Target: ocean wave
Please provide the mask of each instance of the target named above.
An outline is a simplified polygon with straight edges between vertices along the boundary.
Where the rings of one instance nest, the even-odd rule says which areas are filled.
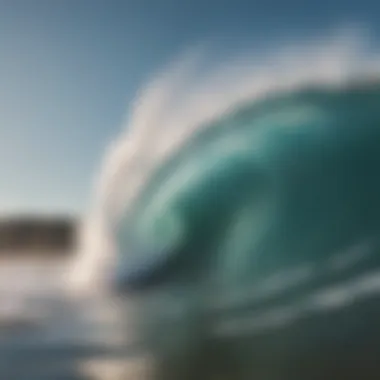
[[[149,255],[144,261],[160,261],[160,252],[176,251],[192,233],[201,233],[195,228],[201,219],[203,233],[213,233],[217,228],[207,229],[204,222],[219,223],[239,209],[236,237],[223,242],[226,250],[242,244],[245,229],[258,226],[253,240],[267,224],[263,222],[275,205],[272,180],[277,180],[278,176],[268,177],[265,165],[270,165],[268,152],[271,148],[271,133],[278,133],[279,127],[287,137],[300,126],[322,143],[332,117],[323,105],[323,98],[332,94],[334,89],[348,94],[357,83],[373,83],[379,75],[380,57],[369,49],[364,41],[355,34],[340,31],[334,35],[286,47],[270,54],[260,51],[243,53],[205,72],[199,72],[203,52],[193,50],[148,83],[136,97],[134,105],[128,114],[127,127],[109,148],[99,175],[99,181],[95,191],[94,206],[84,222],[78,255],[75,259],[69,283],[76,291],[80,288],[98,290],[107,286],[114,275],[115,264],[122,268],[139,266],[140,259],[134,253]],[[210,188],[211,178],[224,192],[224,196],[210,209],[214,195]],[[247,209],[254,209],[255,221],[250,220]],[[143,243],[136,249],[133,241],[137,236]],[[122,260],[115,259],[122,244]],[[295,143],[285,138],[281,144]],[[234,194],[238,198],[232,202],[229,198]],[[301,132],[295,139],[305,137]],[[253,241],[245,241],[250,247]]]

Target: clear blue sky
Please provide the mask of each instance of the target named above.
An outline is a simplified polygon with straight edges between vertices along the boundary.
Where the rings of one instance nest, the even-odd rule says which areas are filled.
[[[380,12],[380,5],[376,5],[377,1],[281,0],[86,0],[0,0],[0,212],[82,212],[88,205],[94,175],[108,142],[118,133],[128,105],[139,86],[151,74],[188,46],[212,38],[226,51],[237,44],[244,44],[253,39],[280,41],[280,38],[311,34],[320,29],[328,29],[347,21],[357,21],[367,23],[375,29]]]

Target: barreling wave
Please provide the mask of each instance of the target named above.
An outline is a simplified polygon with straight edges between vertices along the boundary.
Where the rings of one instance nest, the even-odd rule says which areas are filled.
[[[366,41],[353,32],[340,32],[332,36],[286,47],[270,54],[260,51],[243,53],[205,72],[200,71],[203,55],[201,49],[191,51],[146,85],[136,97],[128,116],[125,130],[107,150],[96,188],[93,209],[84,221],[78,252],[73,264],[70,285],[77,289],[91,289],[97,291],[107,284],[115,259],[116,250],[113,234],[120,220],[131,213],[142,195],[152,186],[152,179],[164,170],[171,170],[168,166],[174,160],[181,164],[182,154],[200,131],[211,130],[216,133],[227,123],[232,123],[235,116],[257,106],[260,100],[282,94],[291,94],[303,88],[316,87],[341,87],[354,81],[371,80],[379,75],[380,57],[367,48]],[[166,196],[176,189],[173,183],[166,190]],[[192,168],[195,172],[203,166],[201,161],[198,168]],[[229,133],[233,136],[233,127]],[[153,190],[151,197],[156,197]]]

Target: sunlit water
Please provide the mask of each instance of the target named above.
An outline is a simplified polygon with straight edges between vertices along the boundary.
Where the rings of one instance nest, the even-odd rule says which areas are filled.
[[[67,262],[63,260],[2,260],[0,267],[0,379],[28,380],[79,379],[86,374],[103,380],[116,379],[130,355],[128,350],[123,349],[129,344],[123,317],[122,306],[117,299],[106,297],[83,297],[76,299],[69,297],[64,290],[65,280],[67,273]],[[120,357],[124,359],[120,365]]]

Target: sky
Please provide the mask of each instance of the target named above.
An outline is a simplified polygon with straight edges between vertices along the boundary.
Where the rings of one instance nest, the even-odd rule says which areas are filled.
[[[140,86],[156,72],[187,48],[211,40],[221,54],[227,55],[238,46],[248,46],[254,41],[258,44],[281,44],[281,41],[304,38],[346,23],[360,23],[369,27],[375,36],[379,35],[380,28],[377,24],[380,7],[378,1],[322,0],[314,1],[302,0],[107,0],[0,0],[0,215],[12,213],[58,213],[81,214],[88,209],[96,173],[108,144],[117,136],[131,104]]]

